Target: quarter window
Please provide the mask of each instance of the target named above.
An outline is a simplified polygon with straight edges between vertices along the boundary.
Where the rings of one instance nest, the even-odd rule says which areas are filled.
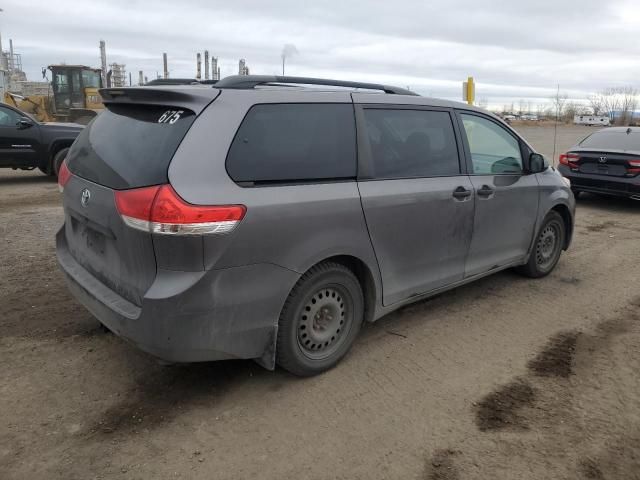
[[[473,166],[473,173],[478,175],[503,174],[518,174],[523,172],[523,165],[519,142],[516,138],[499,125],[487,119],[474,115],[461,114],[462,119],[470,150]]]
[[[238,131],[230,148],[227,159],[227,170],[231,178],[237,182],[287,182],[325,180],[356,178],[356,155],[355,122],[352,104],[263,104],[254,106],[247,114]]]
[[[377,178],[401,178],[447,176],[458,175],[460,171],[456,140],[449,112],[401,109],[365,109],[364,113],[372,158],[372,177]]]

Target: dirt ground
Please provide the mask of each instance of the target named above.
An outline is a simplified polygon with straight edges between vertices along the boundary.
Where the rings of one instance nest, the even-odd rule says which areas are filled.
[[[0,171],[0,301],[0,479],[289,479],[640,479],[640,203],[585,195],[579,202],[574,243],[550,277],[532,281],[507,271],[406,308],[364,328],[351,354],[334,370],[312,379],[297,379],[280,370],[269,372],[248,361],[164,367],[98,327],[98,322],[69,296],[55,262],[53,236],[63,220],[55,183],[36,172]],[[553,129],[523,126],[522,131],[539,150],[551,157]],[[559,137],[562,151],[592,129],[561,127]]]

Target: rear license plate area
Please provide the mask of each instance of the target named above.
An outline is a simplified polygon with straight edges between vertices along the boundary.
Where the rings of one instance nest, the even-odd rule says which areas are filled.
[[[105,235],[90,226],[85,219],[81,219],[74,216],[70,216],[73,235],[76,239],[76,245],[81,246],[85,246],[91,251],[101,256],[104,255],[106,248],[106,240]]]
[[[81,232],[82,237],[84,237],[87,247],[94,252],[100,255],[104,255],[106,243],[105,238],[103,234],[87,226],[82,227]]]

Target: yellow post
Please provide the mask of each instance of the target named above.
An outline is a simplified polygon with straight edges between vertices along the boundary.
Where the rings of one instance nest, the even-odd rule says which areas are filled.
[[[467,102],[469,105],[473,105],[475,98],[475,86],[473,77],[468,77],[468,79],[466,83],[467,92],[466,93],[466,98]]]

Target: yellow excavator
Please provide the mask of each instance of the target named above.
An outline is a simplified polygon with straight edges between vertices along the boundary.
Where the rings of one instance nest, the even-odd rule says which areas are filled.
[[[51,65],[47,67],[52,73],[50,95],[34,95],[24,96],[6,92],[4,96],[4,102],[14,106],[42,122],[68,122],[86,124],[104,108],[98,91],[102,86],[101,70],[79,65]],[[46,72],[43,68],[43,77]]]

